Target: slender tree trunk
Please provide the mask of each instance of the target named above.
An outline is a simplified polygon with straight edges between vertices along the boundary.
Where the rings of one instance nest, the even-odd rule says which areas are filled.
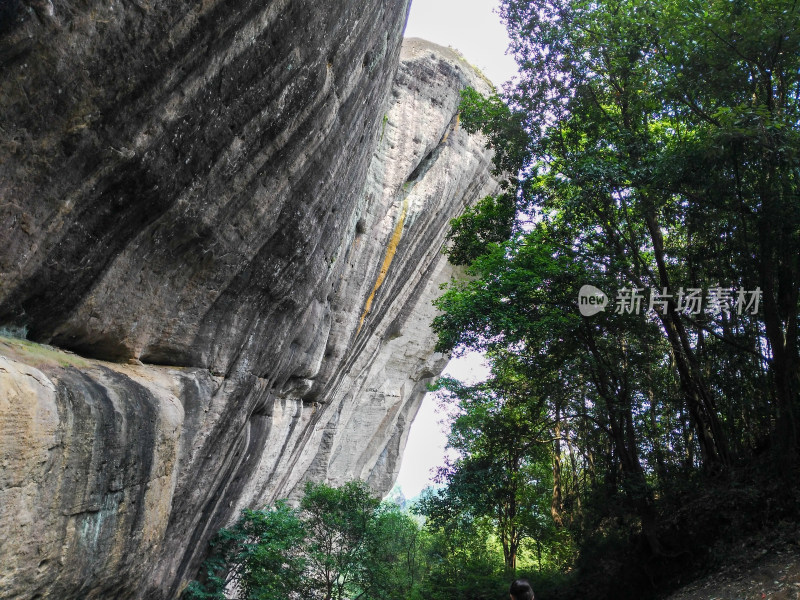
[[[553,489],[551,505],[551,515],[555,524],[560,528],[563,524],[563,519],[562,515],[563,511],[562,483],[561,468],[561,412],[560,399],[556,399],[555,404],[555,420],[553,448]]]
[[[570,459],[571,471],[572,478],[571,493],[575,500],[576,505],[574,510],[571,513],[570,521],[573,520],[572,515],[581,513],[581,501],[579,485],[579,477],[577,465],[575,449],[570,441],[569,432],[564,437]]]
[[[774,281],[782,276],[776,273],[775,261],[781,259],[773,246],[774,229],[770,226],[771,218],[763,217],[761,221],[761,238],[762,254],[760,277],[763,298],[764,324],[772,355],[770,366],[773,375],[775,394],[777,403],[776,420],[777,448],[779,459],[785,469],[790,468],[798,448],[798,427],[795,413],[800,387],[800,359],[798,359],[797,320],[797,306],[798,300],[797,279],[784,274],[781,289],[776,289]],[[795,257],[787,267],[800,271],[800,258]],[[771,201],[765,200],[767,208]]]
[[[712,467],[730,465],[730,459],[727,442],[718,417],[714,400],[706,385],[690,342],[688,335],[673,298],[668,301],[668,306],[666,312],[657,311],[673,351],[673,355],[689,412],[696,430],[705,464]],[[653,214],[648,212],[645,218],[652,242],[661,286],[674,296],[674,290],[671,286],[666,266],[663,238],[660,228]]]
[[[542,566],[541,551],[541,543],[539,539],[537,538],[536,542],[537,554],[537,561],[538,567],[541,571]]]
[[[651,442],[653,445],[653,450],[656,461],[656,471],[659,481],[662,483],[666,475],[666,466],[664,456],[664,452],[661,440],[658,434],[659,428],[657,418],[657,410],[654,390],[651,384],[648,388],[649,412],[650,424],[652,433],[651,438]]]
[[[651,491],[640,463],[631,408],[631,397],[626,392],[627,384],[614,377],[612,384],[612,377],[602,369],[598,369],[598,391],[605,404],[613,445],[620,462],[623,486],[627,499],[641,520],[643,534],[653,554],[658,555],[663,553],[657,534],[657,524]],[[602,361],[602,357],[590,333],[588,337],[590,350],[598,361]]]

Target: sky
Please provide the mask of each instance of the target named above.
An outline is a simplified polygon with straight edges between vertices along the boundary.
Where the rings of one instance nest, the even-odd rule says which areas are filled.
[[[516,66],[511,56],[505,54],[509,42],[505,28],[496,12],[499,0],[413,0],[405,33],[405,37],[419,37],[457,50],[472,64],[476,66],[499,88],[516,73]],[[410,431],[397,482],[406,498],[414,498],[429,484],[436,468],[444,463],[446,439],[450,424],[443,422],[445,415],[437,411],[437,401],[431,393],[425,397]],[[488,375],[488,369],[481,355],[473,353],[450,363],[443,373],[470,383],[485,379]]]
[[[511,56],[505,54],[509,42],[505,27],[496,12],[499,0],[412,0],[409,18],[405,32],[405,37],[419,37],[438,44],[455,48],[472,64],[476,66],[499,88],[516,73],[516,64]]]

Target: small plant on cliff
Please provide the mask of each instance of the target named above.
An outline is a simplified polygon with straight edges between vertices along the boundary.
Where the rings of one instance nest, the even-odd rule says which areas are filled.
[[[384,138],[386,126],[388,122],[389,119],[387,114],[384,114],[383,117],[382,123],[382,127],[380,139],[379,141],[382,142],[383,138]]]

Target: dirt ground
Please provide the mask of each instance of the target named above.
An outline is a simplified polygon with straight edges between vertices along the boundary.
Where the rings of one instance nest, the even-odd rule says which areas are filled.
[[[793,531],[773,531],[743,543],[731,553],[725,567],[682,588],[665,599],[668,600],[800,600],[800,539],[795,526]]]

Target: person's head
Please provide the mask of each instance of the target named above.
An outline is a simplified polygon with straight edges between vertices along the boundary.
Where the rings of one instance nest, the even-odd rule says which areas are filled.
[[[534,593],[530,584],[526,579],[518,579],[513,581],[510,587],[510,596],[512,600],[534,600]]]

